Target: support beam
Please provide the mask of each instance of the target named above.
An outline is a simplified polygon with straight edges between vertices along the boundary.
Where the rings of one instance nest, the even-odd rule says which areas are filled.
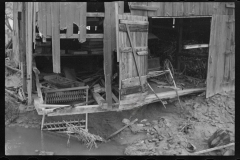
[[[32,33],[33,29],[32,22],[33,18],[32,17],[33,14],[32,13],[33,2],[27,2],[26,12],[27,14],[27,19],[26,36],[26,52],[27,70],[27,84],[28,100],[28,104],[29,106],[32,102]]]
[[[180,70],[180,58],[179,54],[181,53],[182,47],[182,40],[183,26],[183,19],[179,19],[179,26],[178,30],[179,28],[178,37],[178,46],[177,51],[178,49],[177,55],[178,53],[177,58],[177,64],[176,65],[178,70]]]
[[[108,105],[108,109],[112,109],[112,89],[111,85],[112,69],[112,51],[113,53],[112,46],[112,40],[111,33],[112,29],[111,16],[114,16],[115,12],[113,13],[111,13],[112,9],[114,3],[110,2],[104,2],[105,11],[104,26],[104,64],[105,83],[106,99],[106,101]]]

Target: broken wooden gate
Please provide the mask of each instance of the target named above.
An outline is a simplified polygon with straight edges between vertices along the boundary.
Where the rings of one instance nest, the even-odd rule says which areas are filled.
[[[235,20],[234,16],[230,15],[213,15],[212,19],[211,28],[210,42],[209,49],[208,70],[207,83],[207,89],[206,96],[207,98],[215,94],[219,93],[223,91],[231,91],[235,90]]]
[[[136,105],[141,105],[141,103],[145,98],[147,94],[147,66],[148,66],[147,62],[148,58],[147,54],[148,46],[148,18],[143,16],[123,15],[119,15],[119,23],[117,29],[117,41],[119,49],[118,53],[119,63],[119,83],[120,95],[119,100],[120,98],[120,104],[119,109],[127,108],[131,108]]]

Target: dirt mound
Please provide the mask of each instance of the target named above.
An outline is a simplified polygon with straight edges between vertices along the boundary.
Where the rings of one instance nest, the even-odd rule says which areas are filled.
[[[181,111],[180,115],[178,111],[179,105],[178,101],[173,102],[173,105],[169,104],[165,110],[164,108],[156,103],[148,107],[147,108],[143,107],[143,112],[139,112],[134,116],[139,117],[145,116],[145,118],[149,117],[150,126],[143,123],[143,130],[145,130],[145,137],[139,139],[132,143],[129,143],[129,145],[125,150],[125,154],[130,155],[186,155],[190,153],[188,146],[189,143],[195,146],[197,151],[208,149],[207,140],[216,130],[220,128],[225,129],[229,132],[230,136],[230,141],[233,142],[235,141],[234,129],[235,120],[235,98],[234,93],[227,93],[229,94],[222,95],[218,94],[208,99],[203,98],[205,97],[183,98],[182,104],[185,109]],[[226,150],[222,150],[218,151],[212,152],[205,154],[218,155],[223,155]],[[122,139],[129,139],[133,137],[133,136],[121,134]]]
[[[17,100],[11,97],[11,96],[6,93],[5,94],[5,124],[8,124],[14,120],[19,116],[19,107],[18,109],[19,104],[15,101]]]

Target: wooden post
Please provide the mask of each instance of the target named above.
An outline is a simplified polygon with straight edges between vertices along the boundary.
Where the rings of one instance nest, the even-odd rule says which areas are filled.
[[[111,45],[112,40],[111,35],[112,27],[111,20],[111,16],[114,16],[115,12],[111,14],[112,6],[113,8],[112,2],[104,2],[105,11],[104,24],[104,41],[104,66],[105,82],[106,100],[109,109],[112,109],[112,88],[111,84],[112,70],[112,43]]]
[[[28,100],[28,104],[29,106],[32,102],[32,19],[32,10],[33,2],[27,2],[26,8],[27,18],[26,36],[26,53],[27,69],[27,84]]]
[[[20,57],[21,63],[20,61],[21,65],[21,76],[23,83],[23,90],[25,94],[27,92],[26,81],[26,47],[25,43],[26,44],[25,30],[26,24],[25,26],[26,22],[26,8],[25,4],[26,4],[25,2],[21,2],[22,4],[22,9],[20,25],[20,53],[21,59]]]
[[[183,25],[183,20],[181,17],[179,20],[179,26],[178,30],[179,28],[178,37],[178,46],[177,50],[178,48],[178,52],[177,55],[178,53],[177,58],[177,69],[180,70],[180,59],[179,55],[182,49],[182,39]]]

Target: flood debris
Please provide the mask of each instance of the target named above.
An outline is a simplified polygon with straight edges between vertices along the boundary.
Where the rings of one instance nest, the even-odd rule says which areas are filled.
[[[92,134],[88,132],[80,127],[76,126],[65,121],[64,121],[66,124],[68,133],[67,131],[68,136],[69,135],[68,143],[69,145],[69,140],[72,134],[76,137],[77,137],[79,141],[83,142],[85,145],[86,143],[87,149],[88,147],[90,151],[92,147],[98,148],[96,147],[98,147],[96,141],[105,142],[107,141],[101,137],[97,135]]]
[[[233,155],[234,151],[234,148],[230,148],[233,144],[235,140],[234,135],[234,125],[235,105],[233,96],[229,93],[225,94],[218,94],[207,99],[200,96],[185,98],[182,99],[183,111],[183,116],[181,117],[176,116],[175,118],[171,117],[175,114],[169,114],[169,116],[164,116],[154,119],[150,122],[145,122],[142,128],[145,134],[144,138],[128,145],[124,153],[127,155],[193,155],[203,154],[220,155]],[[178,103],[176,99],[170,103]],[[206,143],[209,146],[206,148]],[[134,132],[137,133],[141,132]]]

